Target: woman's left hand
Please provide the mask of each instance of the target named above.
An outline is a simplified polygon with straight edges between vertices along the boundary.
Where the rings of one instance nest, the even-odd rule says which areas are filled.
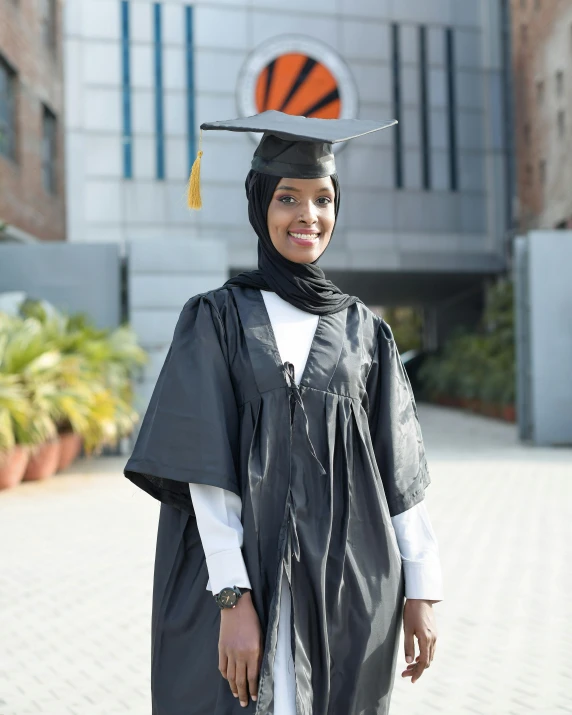
[[[402,672],[402,677],[411,677],[411,682],[415,683],[421,676],[425,669],[429,667],[434,657],[436,647],[437,633],[436,622],[432,605],[435,601],[416,599],[407,599],[404,607],[403,620],[405,658],[408,665],[406,670]],[[415,659],[415,651],[414,636],[418,640],[419,654]]]

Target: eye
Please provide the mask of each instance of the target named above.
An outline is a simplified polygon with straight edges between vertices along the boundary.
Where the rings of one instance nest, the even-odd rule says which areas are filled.
[[[326,205],[331,203],[333,201],[328,197],[324,196],[318,198],[318,203],[321,205]]]
[[[295,198],[291,196],[283,196],[278,199],[281,203],[288,205],[295,203]]]

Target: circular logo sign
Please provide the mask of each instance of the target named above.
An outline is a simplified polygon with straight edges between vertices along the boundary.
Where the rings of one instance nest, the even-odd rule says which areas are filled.
[[[329,47],[313,38],[298,36],[284,36],[271,39],[256,49],[247,59],[240,76],[237,90],[238,110],[242,116],[248,116],[268,110],[277,110],[289,114],[328,119],[356,118],[358,109],[357,91],[354,79],[342,58]]]

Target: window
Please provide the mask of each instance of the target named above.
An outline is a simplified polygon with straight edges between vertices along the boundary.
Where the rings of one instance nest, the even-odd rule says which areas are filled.
[[[164,112],[163,97],[164,93],[163,70],[162,20],[162,4],[157,2],[153,4],[154,34],[154,53],[155,87],[155,120],[156,142],[156,178],[160,180],[165,179],[164,120]]]
[[[451,191],[458,191],[458,185],[457,144],[456,111],[455,52],[454,34],[452,28],[446,28],[445,35],[446,68],[447,78],[447,111],[448,125],[447,129],[448,137],[449,161],[449,187]]]
[[[8,64],[0,57],[0,154],[14,160],[16,159],[16,133],[15,129],[16,109],[16,89],[17,85],[16,74]]]
[[[122,101],[123,139],[123,177],[130,180],[133,176],[132,125],[131,96],[130,44],[130,13],[129,2],[126,0],[122,0],[121,7],[121,47],[122,69]]]
[[[531,136],[530,124],[528,122],[524,124],[523,129],[523,134],[524,140],[527,145],[529,144]]]
[[[538,80],[536,84],[536,91],[538,105],[542,103],[544,98],[544,83],[542,80]]]
[[[542,185],[544,185],[546,181],[546,162],[544,159],[539,162],[539,180]]]
[[[566,128],[565,125],[565,114],[564,110],[560,110],[557,115],[557,124],[558,134],[560,138],[564,138]]]
[[[557,96],[562,96],[564,89],[564,74],[562,70],[558,70],[555,75],[556,83],[556,92]]]
[[[533,169],[531,164],[527,164],[526,167],[526,182],[528,186],[532,186],[533,176]]]
[[[425,190],[431,189],[430,163],[429,140],[429,118],[427,49],[427,34],[425,26],[419,27],[419,72],[421,115],[420,121],[421,127],[421,134],[422,184]]]
[[[520,28],[521,41],[524,45],[527,42],[528,38],[528,28],[526,24],[522,24]]]
[[[55,53],[57,43],[57,36],[56,32],[57,24],[57,4],[56,0],[40,0],[39,5],[39,13],[42,38],[45,46]]]
[[[43,128],[42,151],[42,168],[43,184],[46,191],[51,194],[55,194],[57,190],[57,173],[56,169],[57,153],[57,121],[55,115],[46,107],[43,108]]]
[[[392,72],[393,108],[393,116],[398,122],[393,133],[394,137],[394,159],[395,187],[399,189],[404,187],[401,118],[401,65],[399,35],[399,26],[393,23],[391,37]]]

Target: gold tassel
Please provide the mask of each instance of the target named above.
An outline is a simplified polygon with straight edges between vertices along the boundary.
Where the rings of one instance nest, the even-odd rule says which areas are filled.
[[[200,186],[200,175],[201,159],[203,155],[203,151],[201,150],[202,138],[202,130],[201,132],[199,142],[199,151],[192,167],[188,184],[187,197],[187,202],[190,209],[198,210],[202,208],[202,202]]]

